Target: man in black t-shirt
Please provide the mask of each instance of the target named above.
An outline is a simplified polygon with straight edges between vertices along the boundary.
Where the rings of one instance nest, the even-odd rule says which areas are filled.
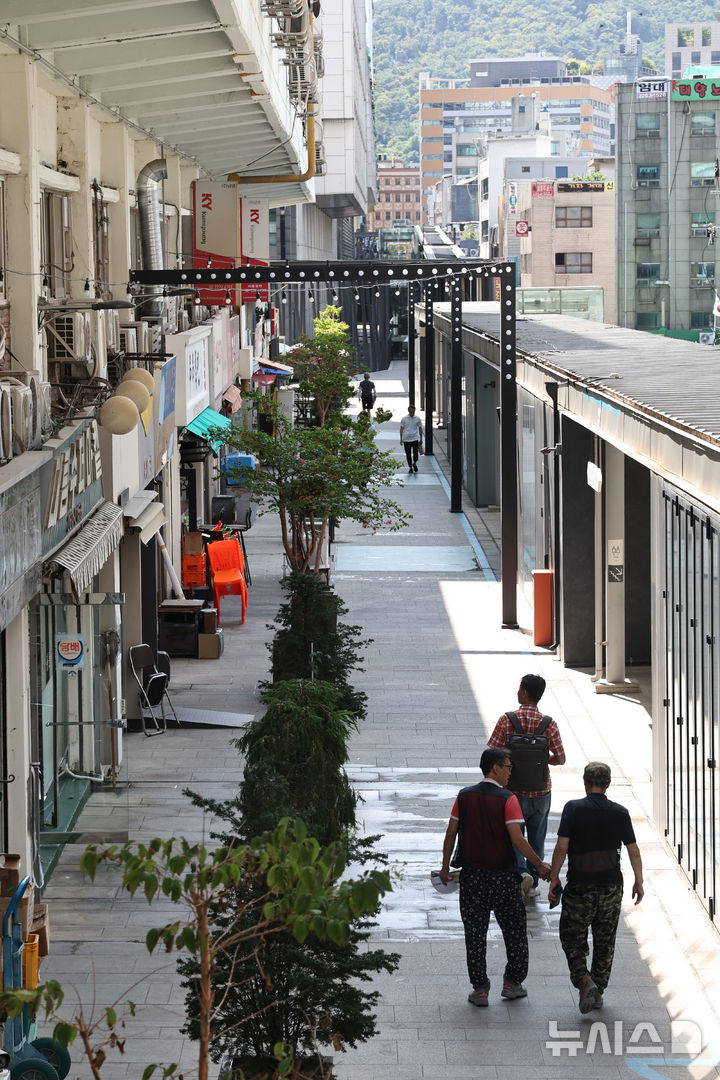
[[[359,384],[358,395],[361,401],[362,411],[369,415],[371,413],[376,397],[375,383],[370,380],[369,373],[366,372]]]
[[[572,983],[580,991],[579,1006],[581,1014],[602,1007],[604,991],[608,983],[612,965],[623,890],[623,878],[620,866],[620,847],[625,843],[634,875],[632,894],[637,905],[643,898],[642,862],[629,814],[625,807],[606,798],[606,792],[612,778],[609,766],[601,762],[589,762],[583,774],[586,798],[566,802],[558,829],[558,838],[552,859],[549,897],[551,901],[559,884],[559,873],[567,854],[569,861],[566,886],[562,896],[562,910],[559,930],[561,944],[567,960]],[[587,969],[588,929],[592,929],[593,947],[591,970]]]

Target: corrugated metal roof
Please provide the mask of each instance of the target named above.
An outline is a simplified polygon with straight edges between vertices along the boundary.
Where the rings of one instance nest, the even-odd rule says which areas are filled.
[[[720,440],[720,348],[660,336],[621,327],[587,321],[568,315],[539,315],[520,316],[517,321],[517,347],[519,351],[552,364],[568,373],[657,413],[668,419]],[[494,302],[464,306],[463,325],[498,340],[499,307]]]

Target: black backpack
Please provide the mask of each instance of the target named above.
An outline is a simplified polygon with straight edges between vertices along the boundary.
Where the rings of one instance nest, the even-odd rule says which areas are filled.
[[[525,732],[515,712],[509,712],[505,715],[510,719],[514,730],[508,741],[508,748],[513,764],[513,768],[507,786],[509,790],[518,793],[539,791],[544,792],[549,784],[549,738],[544,734],[552,718],[544,715],[535,732],[531,734]]]

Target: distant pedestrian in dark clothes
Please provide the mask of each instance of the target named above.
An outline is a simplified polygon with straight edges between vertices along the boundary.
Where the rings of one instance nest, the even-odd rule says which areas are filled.
[[[585,798],[569,801],[564,807],[558,829],[558,838],[552,859],[549,896],[552,901],[566,855],[570,857],[567,882],[562,895],[562,910],[559,929],[561,944],[566,956],[572,984],[580,991],[579,1007],[582,1014],[603,1005],[603,994],[610,977],[623,891],[623,878],[620,866],[620,847],[625,843],[634,875],[632,894],[637,905],[644,896],[641,857],[628,811],[623,805],[607,800],[606,792],[611,780],[611,769],[604,762],[591,762],[584,769]],[[590,972],[587,967],[588,929],[592,929],[593,951]]]
[[[371,413],[376,397],[376,393],[375,384],[369,379],[369,373],[366,372],[359,385],[358,396],[361,401],[362,411],[368,414]]]

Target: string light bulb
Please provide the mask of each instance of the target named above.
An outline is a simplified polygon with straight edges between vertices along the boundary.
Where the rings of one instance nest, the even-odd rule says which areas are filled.
[[[380,297],[380,289],[376,287],[374,294],[375,297],[378,298]]]
[[[339,302],[339,298],[338,294],[336,290],[332,290],[332,299],[334,304],[337,305]]]
[[[225,298],[224,301],[225,305],[231,305],[232,301],[231,294],[229,289],[227,289],[225,294]]]
[[[360,301],[360,294],[358,290],[356,289],[354,293],[354,299],[356,302]]]
[[[313,294],[312,290],[308,290],[308,299],[309,303],[314,304],[315,300],[314,294]]]
[[[42,282],[42,287],[47,289],[50,285],[50,281],[47,273],[46,271],[43,275]]]
[[[280,299],[282,304],[287,304],[287,298],[285,289],[283,289],[281,295]]]
[[[84,291],[87,293],[91,292],[90,291],[90,284],[89,277],[86,277],[84,287]]]
[[[198,289],[195,289],[194,294],[194,301],[195,305],[200,305],[201,301],[200,293]]]

